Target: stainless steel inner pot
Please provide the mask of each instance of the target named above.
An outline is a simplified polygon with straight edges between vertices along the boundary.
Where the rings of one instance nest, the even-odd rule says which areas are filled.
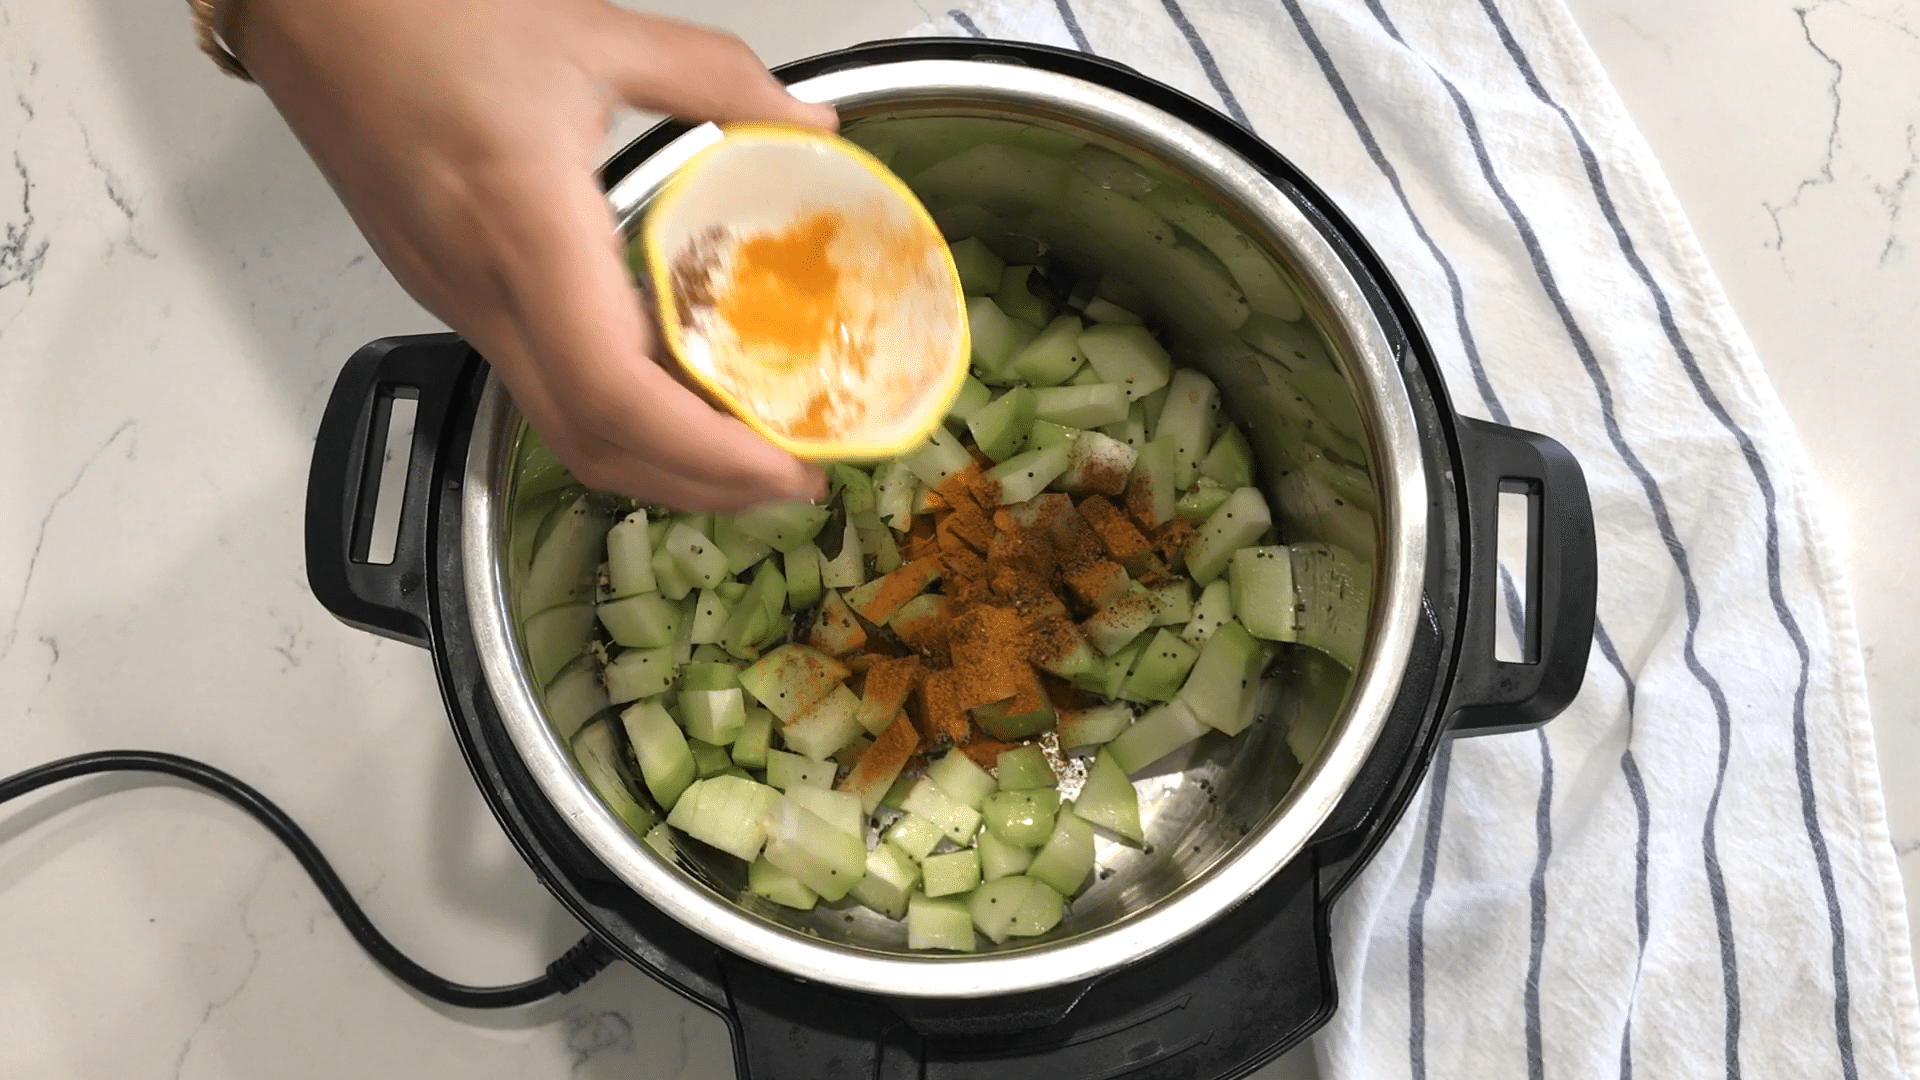
[[[1239,739],[1203,738],[1179,768],[1163,766],[1139,783],[1148,844],[1142,850],[1101,839],[1095,878],[1050,936],[961,956],[908,953],[903,926],[850,902],[799,913],[745,895],[743,866],[687,843],[672,862],[657,856],[604,805],[578,773],[563,739],[547,721],[519,641],[509,551],[514,473],[525,427],[497,379],[490,378],[475,420],[463,486],[463,556],[468,605],[483,669],[508,734],[540,788],[595,856],[649,902],[720,946],[800,978],[893,997],[976,998],[1081,981],[1151,955],[1249,896],[1301,851],[1366,760],[1399,687],[1413,638],[1425,560],[1428,495],[1412,410],[1381,326],[1331,244],[1280,189],[1218,141],[1155,107],[1078,78],[1010,64],[922,59],[834,71],[793,85],[799,97],[837,105],[851,138],[886,124],[954,117],[991,118],[1087,140],[1203,193],[1268,249],[1292,281],[1350,390],[1368,437],[1369,468],[1376,490],[1374,597],[1365,653],[1345,700],[1293,698],[1278,678],[1268,679],[1267,699],[1337,714],[1319,752],[1302,768],[1287,750],[1282,709],[1272,708]],[[1212,331],[1185,295],[1148,296],[1151,315],[1184,347],[1175,354],[1221,381],[1225,408],[1252,438],[1271,500],[1275,432],[1231,390],[1236,366],[1251,363],[1244,344]],[[609,198],[623,228],[630,228],[673,168],[719,135],[711,125],[691,130],[613,185]],[[1284,540],[1305,537],[1282,522]],[[1042,221],[1027,230],[1046,243]]]

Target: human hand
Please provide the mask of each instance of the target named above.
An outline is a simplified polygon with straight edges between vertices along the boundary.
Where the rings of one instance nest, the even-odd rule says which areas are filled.
[[[691,393],[649,357],[662,346],[629,281],[612,214],[592,175],[613,111],[624,104],[697,120],[773,120],[832,129],[835,112],[791,97],[737,38],[685,24],[635,15],[598,0],[242,0],[227,41],[282,113],[384,263],[412,296],[485,354],[534,428],[583,483],[686,509],[736,509],[777,497],[819,495],[824,477]]]

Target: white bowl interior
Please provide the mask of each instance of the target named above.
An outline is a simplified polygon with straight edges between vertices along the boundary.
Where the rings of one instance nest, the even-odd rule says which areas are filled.
[[[710,147],[651,214],[646,225],[671,271],[682,361],[796,443],[892,444],[915,435],[951,389],[953,358],[964,330],[964,317],[938,236],[922,215],[875,171],[818,139],[747,132],[731,136]],[[779,235],[829,215],[826,268],[809,263],[836,282],[834,328],[822,346],[836,362],[787,362],[785,352],[742,333],[718,314],[743,241]],[[808,415],[831,417],[836,431],[830,436],[809,427]]]

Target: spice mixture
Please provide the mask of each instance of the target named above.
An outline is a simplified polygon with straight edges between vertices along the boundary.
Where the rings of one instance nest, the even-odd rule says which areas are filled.
[[[954,746],[983,767],[992,767],[1001,751],[1026,739],[1002,740],[990,730],[1053,728],[1053,719],[1100,704],[1103,700],[1044,670],[1088,646],[1076,624],[1103,606],[1153,602],[1148,594],[1125,595],[1130,577],[1149,589],[1168,584],[1194,529],[1178,521],[1155,526],[1149,513],[1124,512],[1103,494],[1045,494],[1018,506],[999,507],[998,484],[981,471],[986,461],[975,451],[976,461],[925,496],[930,513],[916,516],[901,548],[904,564],[889,574],[857,613],[866,634],[847,661],[866,700],[901,712],[861,759],[859,769],[888,778]],[[1000,725],[1039,712],[1046,723]],[[1125,498],[1126,507],[1146,507],[1143,498]],[[858,790],[857,775],[846,786]]]

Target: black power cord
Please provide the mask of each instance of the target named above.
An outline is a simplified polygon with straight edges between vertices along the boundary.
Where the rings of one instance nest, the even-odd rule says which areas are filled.
[[[425,969],[398,949],[372,924],[314,842],[283,810],[245,782],[217,768],[183,756],[154,751],[112,750],[92,752],[58,760],[0,779],[0,805],[56,782],[99,773],[127,771],[157,773],[184,780],[227,799],[260,821],[291,850],[355,940],[381,966],[421,995],[447,1004],[472,1009],[509,1008],[575,990],[611,964],[616,955],[598,938],[589,934],[552,963],[542,975],[518,984],[482,988],[453,982]]]

